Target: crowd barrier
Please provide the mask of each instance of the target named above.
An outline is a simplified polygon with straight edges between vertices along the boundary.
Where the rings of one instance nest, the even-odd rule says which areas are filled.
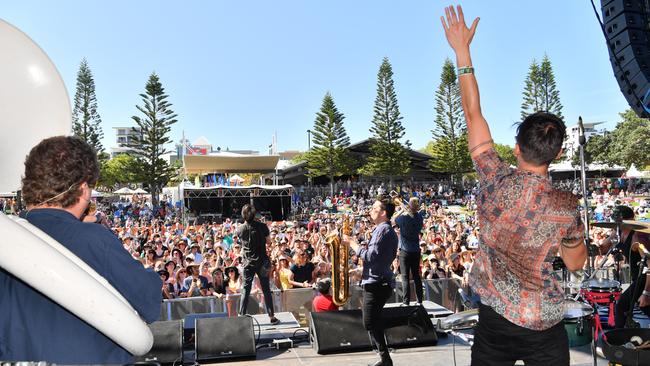
[[[237,316],[241,295],[237,294],[220,297],[215,296],[183,298],[164,300],[161,307],[160,320],[175,320],[184,319],[186,315],[197,313],[225,313],[232,317]],[[272,296],[275,312],[291,312],[303,327],[307,325],[308,314],[312,309],[312,301],[318,294],[317,290],[306,288],[300,288],[281,291],[277,290],[272,291]],[[462,309],[461,301],[457,291],[461,286],[459,281],[454,279],[437,279],[433,280],[423,280],[423,299],[434,302],[454,312]],[[350,288],[350,300],[345,304],[344,309],[360,309],[362,305],[362,287],[353,284]],[[251,294],[247,311],[250,314],[266,313],[262,292]],[[388,302],[401,302],[402,292],[401,282],[397,281],[395,289]],[[415,301],[415,294],[411,280],[411,300]]]

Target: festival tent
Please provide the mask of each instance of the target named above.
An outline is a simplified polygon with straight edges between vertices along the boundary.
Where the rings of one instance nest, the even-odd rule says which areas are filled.
[[[232,184],[239,185],[243,184],[245,180],[240,176],[236,174],[229,178],[229,182]]]
[[[636,168],[634,164],[632,164],[625,174],[626,178],[643,178],[644,176],[644,174]]]
[[[128,188],[128,187],[124,187],[118,190],[113,192],[114,194],[121,195],[130,195],[134,194],[134,191]]]
[[[141,188],[137,188],[137,189],[133,191],[133,194],[149,194],[148,192]]]
[[[104,197],[105,195],[104,193],[100,192],[97,191],[93,189],[91,193],[91,198],[97,198]]]

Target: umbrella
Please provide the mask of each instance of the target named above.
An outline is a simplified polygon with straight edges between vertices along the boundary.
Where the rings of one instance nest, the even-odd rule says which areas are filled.
[[[141,188],[138,188],[134,191],[132,192],[135,194],[148,194],[148,192]]]
[[[135,192],[127,187],[124,187],[120,189],[112,193],[122,195],[131,195]]]

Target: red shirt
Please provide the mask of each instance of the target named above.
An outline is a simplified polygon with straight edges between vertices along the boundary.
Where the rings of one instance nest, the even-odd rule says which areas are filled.
[[[328,294],[327,295],[319,294],[313,301],[312,307],[314,312],[335,311],[339,310],[338,306],[333,303],[332,296]]]

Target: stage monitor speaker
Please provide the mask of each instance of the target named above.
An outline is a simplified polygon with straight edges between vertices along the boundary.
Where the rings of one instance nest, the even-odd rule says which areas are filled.
[[[310,331],[316,352],[320,354],[370,350],[371,346],[368,334],[363,325],[361,310],[342,310],[344,311],[321,312],[310,312]],[[425,309],[420,306],[385,307],[382,313],[388,347],[404,348],[422,346],[432,346],[437,344],[437,335],[430,319]]]
[[[195,353],[196,361],[219,359],[240,358],[248,357],[253,358],[256,356],[256,349],[253,322],[253,318],[248,316],[243,317],[196,319],[195,340]]]
[[[134,358],[136,362],[147,362],[154,361],[163,364],[170,364],[177,363],[182,364],[182,322],[179,320],[173,320],[169,321],[159,321],[149,324],[149,327],[153,333],[154,341],[152,348],[146,355]]]
[[[425,346],[435,346],[438,340],[436,332],[427,312],[422,306],[401,306],[397,307],[383,308],[383,316],[386,328],[385,334],[389,347],[402,348]]]
[[[602,19],[605,29],[605,34],[611,62],[617,82],[628,103],[639,117],[650,117],[650,57],[650,34],[648,30],[648,15],[650,10],[647,0],[601,0]]]
[[[322,354],[356,351],[366,351],[371,349],[370,339],[362,323],[362,314],[361,310],[356,309],[354,310],[346,310],[326,312],[310,312],[310,331],[312,339],[312,343],[317,353]]]

